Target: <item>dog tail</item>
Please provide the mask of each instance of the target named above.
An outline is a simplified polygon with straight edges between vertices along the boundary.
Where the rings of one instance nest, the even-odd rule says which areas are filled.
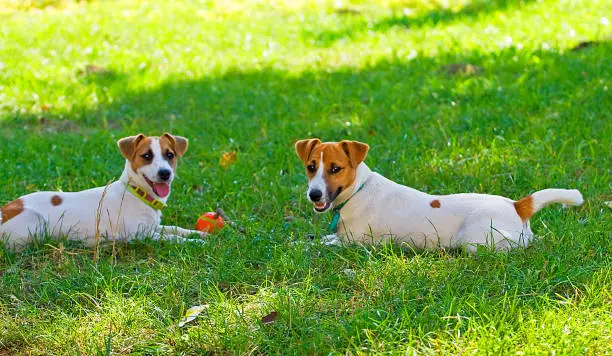
[[[514,205],[518,215],[524,221],[526,221],[537,212],[546,206],[553,203],[561,203],[565,205],[578,206],[584,202],[582,195],[578,190],[574,189],[570,190],[564,189],[546,189],[536,192],[515,202]]]

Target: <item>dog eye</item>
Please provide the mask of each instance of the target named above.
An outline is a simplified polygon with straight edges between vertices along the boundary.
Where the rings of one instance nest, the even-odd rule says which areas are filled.
[[[173,152],[169,151],[167,151],[166,156],[167,158],[171,160],[172,159],[176,156],[175,155]]]
[[[148,152],[140,156],[144,159],[148,161],[152,160],[153,158],[153,157],[152,153]]]
[[[331,168],[331,173],[334,174],[339,173],[342,169],[342,167],[339,167],[335,166]]]
[[[312,165],[308,165],[307,168],[307,170],[312,173],[314,173],[316,171],[315,166],[311,164]]]

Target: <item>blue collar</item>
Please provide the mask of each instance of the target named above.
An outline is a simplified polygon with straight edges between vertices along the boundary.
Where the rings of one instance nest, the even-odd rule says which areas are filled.
[[[336,233],[337,231],[340,218],[340,210],[347,204],[349,200],[353,197],[360,191],[361,191],[369,180],[369,177],[349,198],[342,203],[340,204],[332,210],[333,214],[331,222],[330,220],[329,229],[333,232],[331,233]]]

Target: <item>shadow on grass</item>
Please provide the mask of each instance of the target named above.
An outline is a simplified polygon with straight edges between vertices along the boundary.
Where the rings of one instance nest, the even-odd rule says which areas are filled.
[[[417,131],[424,126],[434,125],[439,120],[453,132],[467,131],[492,135],[492,129],[503,130],[531,123],[526,116],[540,115],[576,100],[588,105],[604,104],[606,98],[597,86],[611,67],[603,59],[612,47],[607,43],[595,48],[563,54],[552,52],[525,53],[511,48],[492,55],[474,53],[460,58],[452,55],[436,58],[419,57],[412,61],[383,61],[361,69],[342,68],[332,71],[307,71],[296,75],[269,68],[253,72],[230,71],[219,77],[172,81],[151,90],[125,92],[126,83],[139,80],[139,74],[109,73],[84,76],[83,83],[105,89],[107,97],[100,98],[100,104],[91,110],[76,103],[72,112],[19,113],[0,123],[5,135],[25,124],[29,124],[28,128],[49,127],[52,132],[78,131],[78,127],[119,131],[138,130],[150,131],[151,126],[160,125],[191,136],[223,141],[230,137],[247,137],[250,144],[291,133],[296,139],[309,132],[324,138],[355,133],[365,137],[386,133],[400,135]],[[475,74],[449,74],[457,64],[479,67]],[[472,113],[471,118],[464,117],[466,113]],[[420,140],[415,136],[408,139]]]
[[[115,135],[169,131],[187,136],[192,140],[185,166],[180,168],[183,188],[178,185],[171,199],[177,203],[165,216],[165,221],[188,226],[185,216],[201,213],[202,205],[219,203],[249,229],[247,237],[227,231],[203,247],[157,245],[152,249],[126,248],[116,266],[106,259],[94,267],[87,255],[56,260],[44,254],[23,260],[11,254],[0,269],[0,299],[13,304],[9,294],[43,309],[59,310],[68,315],[97,312],[95,300],[103,300],[109,289],[118,295],[152,295],[177,318],[184,307],[219,297],[220,285],[236,286],[238,295],[248,284],[289,294],[309,280],[309,289],[296,292],[325,302],[327,293],[339,293],[332,303],[303,310],[298,303],[281,310],[280,326],[291,315],[291,334],[258,332],[268,347],[302,339],[326,345],[325,328],[311,329],[319,318],[336,322],[327,326],[346,338],[333,341],[329,347],[348,347],[349,338],[388,320],[399,320],[399,325],[384,330],[411,330],[419,336],[455,328],[445,317],[459,313],[478,319],[474,305],[497,309],[513,289],[523,293],[512,317],[541,307],[540,296],[569,295],[605,263],[610,243],[596,225],[602,220],[597,208],[545,215],[559,241],[542,240],[535,247],[505,255],[483,253],[472,259],[459,254],[406,253],[392,248],[332,250],[289,240],[313,232],[311,209],[303,198],[304,176],[291,148],[294,140],[315,135],[325,140],[356,139],[370,143],[372,149],[367,163],[389,178],[419,189],[443,193],[470,191],[496,193],[517,198],[534,189],[553,185],[577,187],[590,197],[607,190],[607,134],[610,130],[610,98],[604,86],[610,73],[609,47],[602,46],[564,54],[549,52],[524,53],[509,49],[493,55],[472,54],[464,57],[418,58],[411,62],[387,61],[364,68],[306,72],[296,75],[270,69],[254,72],[230,72],[218,77],[173,81],[147,91],[125,92],[126,82],[137,78],[127,75],[100,79],[112,100],[95,107],[62,114],[77,125],[77,131],[63,135],[59,132],[27,136],[22,124],[41,119],[37,114],[23,115],[1,123],[2,136],[15,140],[0,140],[1,152],[21,163],[7,162],[1,180],[3,187],[24,177],[23,160],[36,167],[53,155],[30,149],[33,141],[59,145],[65,140],[70,147],[53,154],[63,158],[62,164],[88,167],[100,160],[108,179],[120,172],[121,160],[100,122],[112,123]],[[470,63],[484,68],[480,74],[448,76],[440,67],[457,62]],[[236,164],[228,168],[219,167],[219,156],[230,149],[239,152]],[[90,141],[84,152],[96,152],[93,156],[73,154],[82,135]],[[354,269],[372,273],[352,279],[344,271]],[[575,225],[578,213],[590,217],[581,225]],[[75,182],[75,188],[88,189],[90,181]],[[0,191],[2,202],[15,197],[6,195],[11,190]],[[16,333],[7,342],[17,344],[21,334]],[[93,174],[86,168],[71,174]],[[336,315],[336,302],[346,308]],[[158,335],[157,343],[166,342],[165,335]],[[573,232],[587,237],[574,240]],[[473,295],[464,301],[454,296]],[[465,333],[467,325],[457,327]]]
[[[339,30],[331,30],[323,29],[311,30],[302,34],[307,38],[315,38],[315,44],[323,47],[327,47],[342,39],[347,39],[362,35],[367,32],[386,32],[396,27],[408,29],[413,29],[425,27],[434,27],[442,23],[447,23],[458,22],[476,18],[500,11],[507,11],[513,9],[518,9],[534,0],[475,0],[458,9],[454,9],[450,7],[437,7],[422,14],[411,15],[395,11],[392,15],[380,20],[370,21],[364,16],[353,12],[351,13],[355,19],[352,21],[348,21],[346,26]]]
[[[7,163],[2,182],[24,181],[23,186],[0,191],[0,200],[9,201],[31,183],[47,184],[54,176],[61,185],[61,166],[70,167],[71,174],[78,174],[79,166],[94,167],[88,172],[102,184],[121,172],[121,160],[113,141],[121,136],[140,132],[156,134],[166,131],[184,135],[191,139],[190,149],[179,171],[188,183],[174,191],[173,199],[182,200],[189,196],[208,200],[212,210],[219,206],[242,218],[269,218],[275,222],[284,215],[308,219],[310,209],[301,198],[302,171],[291,151],[293,142],[304,137],[317,136],[324,140],[350,138],[368,142],[372,148],[368,163],[383,174],[401,183],[434,193],[473,191],[500,194],[519,199],[531,189],[542,188],[552,183],[562,186],[578,186],[587,194],[599,194],[601,170],[596,157],[604,139],[601,134],[610,130],[610,98],[605,88],[605,79],[612,70],[607,57],[611,46],[604,45],[575,52],[521,52],[511,48],[492,55],[473,53],[463,57],[417,58],[412,61],[383,61],[361,69],[343,68],[332,71],[308,71],[296,75],[273,69],[250,72],[230,72],[218,77],[170,81],[157,88],[134,92],[125,91],[127,82],[142,80],[138,75],[93,76],[87,80],[105,88],[106,95],[94,109],[76,107],[67,113],[22,114],[0,122],[0,149],[8,156],[32,163],[27,167],[44,167],[42,173]],[[468,63],[483,68],[477,75],[449,75],[444,68],[453,63]],[[181,214],[197,207],[197,202],[188,201],[180,208],[168,210],[165,217],[187,223]],[[228,168],[219,166],[219,158],[227,151],[237,151],[237,162]],[[64,160],[53,162],[38,153],[52,148]],[[73,180],[71,190],[91,188],[90,180]],[[74,149],[96,152],[106,158],[101,160],[89,155],[74,155]],[[19,139],[27,149],[13,143]],[[282,224],[289,230],[294,222]],[[276,194],[269,194],[271,183]]]

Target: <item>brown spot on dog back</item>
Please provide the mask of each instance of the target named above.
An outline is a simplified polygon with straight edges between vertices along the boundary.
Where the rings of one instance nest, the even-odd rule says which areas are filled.
[[[3,224],[7,222],[24,211],[24,207],[22,199],[17,199],[0,208],[0,211],[2,215],[2,219],[1,224]]]
[[[63,200],[59,195],[53,195],[51,198],[51,204],[54,206],[58,206],[62,204]]]
[[[526,221],[534,214],[533,201],[533,197],[530,195],[519,200],[513,203],[517,213],[524,223]]]
[[[430,202],[430,206],[433,208],[440,208],[441,206],[441,204],[439,200],[435,199]]]

